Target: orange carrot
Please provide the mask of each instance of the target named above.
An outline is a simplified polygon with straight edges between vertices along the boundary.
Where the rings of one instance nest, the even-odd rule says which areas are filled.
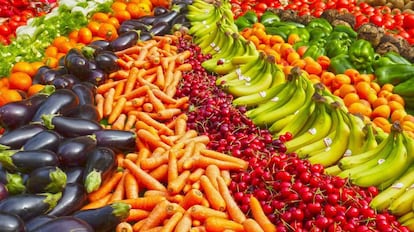
[[[128,93],[122,95],[119,97],[124,97],[128,100],[139,97],[144,96],[147,92],[149,88],[148,86],[144,85],[139,87],[138,87]]]
[[[108,202],[112,195],[112,193],[108,193],[108,194],[94,201],[91,201],[82,207],[81,210],[93,209],[102,207],[106,205],[107,205]]]
[[[182,72],[185,72],[193,70],[192,69],[192,65],[189,63],[182,63],[184,64],[181,64],[175,69],[180,71]]]
[[[140,129],[136,132],[138,137],[144,142],[154,147],[162,147],[166,149],[170,149],[170,146],[161,141],[160,139],[155,136],[150,132],[148,130],[142,129]]]
[[[172,104],[168,105],[168,108],[175,108],[186,109],[188,106],[189,98],[188,96],[184,96],[184,97],[179,98],[175,104]]]
[[[182,207],[185,209],[187,209],[193,206],[193,205],[197,205],[201,204],[204,198],[204,196],[202,192],[200,190],[196,189],[190,189],[185,195],[180,205]]]
[[[111,129],[120,130],[124,130],[125,125],[127,117],[125,114],[120,114],[116,120],[115,120],[111,126]]]
[[[129,212],[129,215],[125,220],[128,222],[141,220],[148,217],[149,213],[149,211],[141,209],[137,209],[131,208]]]
[[[195,152],[194,153],[195,149],[196,146],[194,142],[189,142],[191,143],[186,144],[184,149],[184,153],[181,157],[177,162],[178,171],[181,172],[183,168],[183,166],[186,160],[191,158],[191,157]]]
[[[177,160],[177,156],[175,152],[174,151],[172,152],[170,151],[168,155],[168,176],[167,180],[169,184],[171,182],[178,177],[178,171]]]
[[[154,178],[161,182],[165,181],[167,179],[168,169],[168,164],[163,164],[158,167],[152,170],[149,174]]]
[[[186,183],[190,174],[190,172],[189,170],[185,170],[175,179],[169,182],[168,181],[167,189],[170,194],[176,194],[180,192],[182,190]]]
[[[174,60],[168,60],[168,58],[166,58],[163,64],[163,67],[165,71],[165,84],[163,90],[165,91],[170,84],[173,80],[175,66],[176,64]]]
[[[126,168],[135,176],[137,180],[141,183],[148,189],[153,189],[162,191],[166,191],[166,190],[165,186],[161,184],[158,180],[154,178],[143,170],[138,166],[130,160],[127,159],[123,161],[125,168]]]
[[[184,213],[179,211],[178,211],[174,213],[163,226],[161,232],[172,232],[176,226],[177,224],[183,216]]]
[[[140,167],[145,170],[151,170],[160,166],[163,164],[167,164],[168,162],[168,155],[158,155],[160,156],[155,156],[142,160],[140,164]]]
[[[147,92],[147,96],[149,100],[150,103],[153,104],[155,112],[158,112],[165,109],[165,105],[163,103],[159,98],[155,96],[151,89],[150,88]]]
[[[174,230],[174,232],[186,232],[190,231],[192,224],[191,214],[186,211],[178,222]]]
[[[211,204],[212,208],[220,211],[224,211],[226,209],[226,205],[225,201],[218,190],[214,188],[214,186],[206,175],[201,175],[200,180],[201,187],[204,191],[206,197],[210,204]]]
[[[169,108],[167,109],[160,110],[156,113],[155,113],[153,118],[157,119],[158,120],[168,120],[173,118],[173,117],[182,113],[182,110],[177,108]]]
[[[186,141],[186,142],[192,138],[196,137],[198,134],[196,130],[192,129],[188,130],[176,141],[178,142],[182,142]]]
[[[116,227],[115,232],[133,232],[133,229],[131,224],[127,222],[122,222],[118,223]]]
[[[139,138],[136,139],[137,143],[138,151],[138,156],[136,161],[135,161],[137,165],[140,165],[140,163],[142,160],[147,158],[150,154],[151,153],[148,147],[145,145],[143,143]]]
[[[135,232],[139,232],[140,230],[140,229],[144,223],[145,221],[145,219],[141,219],[143,220],[140,220],[133,224],[133,231]]]
[[[120,82],[119,84],[115,86],[115,90],[114,99],[115,100],[119,99],[119,96],[124,92],[124,88],[126,84],[126,82]]]
[[[183,163],[183,168],[185,169],[196,168],[200,167],[201,168],[205,168],[209,165],[213,165],[213,164],[217,166],[221,169],[236,170],[245,170],[245,168],[241,166],[240,165],[240,164],[227,161],[223,161],[218,159],[202,156],[204,155],[195,155],[188,159],[187,159],[185,163]]]
[[[189,181],[192,182],[198,181],[201,176],[205,174],[205,169],[203,168],[197,168],[193,171],[192,172],[189,177]]]
[[[116,62],[122,69],[126,69],[127,70],[131,68],[131,63],[128,62],[122,59],[117,59]]]
[[[165,80],[164,73],[163,69],[161,65],[158,65],[156,69],[156,78],[155,83],[159,88],[163,89],[165,85]]]
[[[205,206],[199,205],[193,205],[189,210],[190,214],[193,219],[193,220],[197,220],[204,221],[206,218],[211,217],[215,217],[228,218],[228,214],[225,212],[219,211]]]
[[[158,89],[154,89],[152,90],[154,94],[154,95],[160,99],[160,100],[166,104],[176,104],[177,102],[177,100],[171,97],[166,94],[162,90]]]
[[[125,195],[127,199],[138,198],[139,196],[139,186],[137,181],[133,175],[131,173],[127,172],[125,177],[124,184],[125,191]]]
[[[125,159],[128,159],[134,162],[136,162],[138,158],[138,154],[136,153],[128,153],[125,155]],[[120,164],[117,165],[121,167],[122,167],[122,163]]]
[[[152,196],[148,196],[135,198],[129,199],[124,199],[116,202],[120,202],[128,204],[131,206],[131,210],[132,209],[151,210],[160,202],[167,199],[166,198],[165,196],[159,196],[156,195]]]
[[[99,117],[99,119],[102,119],[103,118],[103,114],[104,104],[105,98],[100,94],[96,94],[95,99],[96,103],[96,107]]]
[[[124,130],[131,130],[134,126],[136,122],[136,115],[130,114],[128,114],[127,117],[124,128]]]
[[[226,229],[229,229],[236,232],[244,232],[244,229],[242,224],[236,222],[231,220],[218,217],[209,217],[205,220],[204,225],[207,231],[216,232],[220,232]]]
[[[125,97],[120,97],[122,98],[119,98],[108,117],[108,123],[111,124],[115,121],[122,112],[122,110],[127,100]]]
[[[110,74],[109,77],[109,78],[119,80],[123,80],[127,78],[129,74],[129,69],[127,70],[122,69],[117,71],[116,71]]]
[[[190,230],[190,232],[206,232],[206,230],[205,226],[201,225],[197,225],[199,226],[193,226]]]
[[[104,83],[99,85],[96,90],[97,93],[99,94],[103,94],[109,91],[109,89],[114,88],[120,83],[122,82],[126,82],[126,80],[124,79],[113,81],[111,78],[110,80],[112,81],[108,81]]]
[[[143,77],[145,76],[143,75],[139,75],[137,78],[138,82],[143,86],[147,86],[151,89],[156,89],[160,88],[156,85],[152,83],[153,79],[155,79],[156,76],[155,75],[151,76],[152,77],[147,79]],[[145,73],[145,70],[144,71]]]
[[[135,130],[138,131],[138,130],[143,129],[148,131],[156,137],[159,138],[158,131],[157,129],[152,126],[149,125],[143,121],[138,119],[138,120],[135,125]],[[132,112],[131,114],[137,115],[136,112]]]
[[[227,186],[230,185],[230,184],[232,180],[231,176],[230,175],[230,171],[228,170],[221,170],[220,173],[221,171],[221,176],[225,182]]]
[[[267,232],[273,232],[277,231],[276,228],[276,227],[269,219],[264,212],[262,207],[258,199],[252,195],[251,194],[250,200],[250,204],[249,202],[251,212],[253,216],[253,217],[264,231]]]
[[[115,90],[116,89],[112,88],[104,95],[105,98],[103,112],[103,116],[106,117],[112,112],[113,103],[114,101]]]
[[[246,232],[264,232],[264,231],[260,226],[254,219],[250,218],[249,218],[242,222],[243,227],[245,231]]]
[[[210,165],[208,165],[205,170],[205,174],[209,179],[215,188],[218,190],[218,186],[217,179],[220,175],[221,177],[220,170],[216,165],[212,164]]]
[[[163,133],[158,133],[160,134],[164,133],[167,135],[172,135],[175,133],[163,123],[161,123],[155,120],[148,115],[148,113],[142,112],[137,112],[136,115],[138,119],[155,128],[162,132]]]
[[[175,95],[177,88],[177,87],[179,83],[182,78],[182,73],[179,69],[175,70],[173,74],[172,79],[166,86],[166,87],[165,91],[167,95],[172,97],[173,96]]]
[[[161,225],[164,220],[168,217],[167,207],[170,203],[166,200],[163,200],[157,204],[151,211],[143,224],[140,229],[140,231],[145,231],[154,227]]]
[[[122,176],[120,180],[116,186],[109,201],[109,203],[113,203],[112,202],[124,199],[125,193],[125,177],[128,172],[129,171],[124,171]]]
[[[138,72],[139,72],[138,68],[134,67],[130,69],[129,75],[126,82],[124,90],[124,94],[127,94],[131,92],[135,87],[137,79]]]
[[[119,182],[121,179],[123,175],[123,172],[114,172],[116,173],[112,174],[110,178],[101,185],[98,189],[94,191],[89,193],[88,197],[90,201],[95,201],[105,196],[111,192],[112,192],[115,187]]]
[[[223,153],[208,149],[204,149],[199,152],[204,156],[220,160],[225,161],[236,163],[241,167],[244,169],[246,169],[248,165],[248,162],[247,162],[242,159],[229,155],[227,155]]]
[[[221,176],[218,176],[216,180],[218,185],[219,191],[224,200],[226,204],[228,215],[229,213],[230,218],[236,222],[241,223],[246,220],[246,217],[242,210],[241,210],[231,194],[224,180]]]
[[[187,129],[187,120],[183,119],[185,118],[179,117],[175,120],[175,126],[174,130],[176,135],[184,135]]]
[[[147,102],[142,105],[143,111],[148,112],[148,113],[153,111],[154,109],[153,104],[149,102]]]

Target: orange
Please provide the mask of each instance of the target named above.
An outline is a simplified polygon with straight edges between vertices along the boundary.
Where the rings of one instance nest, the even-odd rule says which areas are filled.
[[[343,98],[349,93],[356,93],[356,89],[355,89],[354,85],[350,84],[343,84],[339,89],[339,95],[342,99]]]
[[[357,93],[362,99],[367,99],[368,96],[372,89],[369,83],[367,82],[358,82],[355,86]]]
[[[10,84],[9,88],[11,89],[15,89],[25,91],[29,89],[29,88],[32,84],[32,80],[31,76],[24,72],[13,72],[9,77],[9,84]]]
[[[404,105],[401,104],[401,103],[397,101],[392,100],[388,102],[388,106],[390,107],[391,111],[394,111],[400,109],[404,109]]]
[[[388,84],[384,84],[381,88],[381,90],[385,90],[389,92],[392,92],[394,87],[392,84],[386,83]]]
[[[12,73],[17,72],[22,72],[27,74],[31,77],[33,77],[35,75],[36,71],[33,67],[29,62],[21,61],[14,64],[11,71]]]
[[[21,95],[18,91],[19,90],[13,89],[5,89],[7,90],[2,90],[1,94],[6,102],[8,103],[9,102],[21,101],[23,99]]]
[[[358,102],[360,99],[358,95],[358,94],[351,92],[347,94],[343,97],[343,99],[345,106],[349,107],[352,103]]]
[[[403,109],[398,109],[394,111],[393,111],[391,115],[391,121],[393,122],[398,121],[402,121],[407,114],[407,112]]]
[[[357,114],[359,113],[365,116],[370,117],[370,116],[372,112],[371,108],[365,105],[364,103],[360,102],[355,102],[348,106],[348,108],[349,112],[353,114]]]
[[[351,82],[351,81],[350,77],[344,74],[337,74],[333,80],[332,79],[331,87],[334,91],[335,90],[339,88],[344,84],[350,84]]]
[[[28,96],[31,96],[41,91],[42,89],[43,91],[44,85],[40,84],[34,84],[32,85],[31,85],[27,91]]]
[[[389,118],[391,114],[391,109],[389,105],[381,105],[379,106],[374,108],[374,109],[371,114],[372,119],[373,118],[378,117]]]

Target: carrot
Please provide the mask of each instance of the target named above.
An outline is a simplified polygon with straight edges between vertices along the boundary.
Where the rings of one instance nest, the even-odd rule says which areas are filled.
[[[136,162],[138,158],[138,154],[136,153],[128,153],[125,155],[125,159],[128,159],[134,162]],[[121,167],[122,167],[122,163],[120,164],[117,165]]]
[[[125,114],[120,114],[116,120],[116,122],[115,120],[111,126],[111,129],[120,130],[124,130],[125,125],[127,117]]]
[[[219,169],[238,170],[245,170],[244,167],[240,166],[240,164],[235,163],[227,161],[223,161],[218,159],[202,156],[204,155],[195,155],[188,159],[187,159],[185,163],[183,163],[183,167],[184,169],[197,168],[205,168],[209,165],[213,165],[213,164],[219,167]]]
[[[119,182],[121,179],[123,175],[123,172],[114,172],[116,173],[112,174],[110,178],[105,182],[96,190],[90,193],[89,193],[88,197],[90,201],[95,201],[105,196],[111,192],[112,192],[115,187]]]
[[[136,161],[135,161],[137,165],[140,165],[140,163],[142,160],[147,158],[150,154],[151,153],[149,149],[143,143],[139,138],[136,139],[137,143],[138,151],[138,156]]]
[[[164,220],[168,217],[167,207],[170,203],[166,200],[162,200],[162,201],[155,205],[155,206],[151,211],[145,220],[145,221],[142,226],[141,225],[140,231],[145,231],[154,227],[161,225]]]
[[[182,142],[190,140],[192,138],[196,137],[198,134],[196,130],[192,129],[188,130],[176,141],[178,142]]]
[[[122,222],[118,223],[115,229],[115,232],[133,232],[133,229],[131,224],[127,222]]]
[[[143,129],[140,129],[136,132],[138,137],[144,142],[154,147],[162,147],[166,149],[170,149],[170,146],[161,141],[160,139],[147,130]]]
[[[109,78],[119,80],[123,80],[127,78],[129,74],[129,69],[127,70],[122,69],[117,71],[116,71],[110,74],[109,77]]]
[[[144,96],[147,92],[149,88],[148,86],[144,85],[137,88],[136,88],[128,93],[121,95],[118,97],[123,97],[127,99],[128,100],[139,97]]]
[[[139,83],[143,86],[147,86],[151,89],[158,89],[159,87],[157,85],[153,84],[151,79],[155,78],[155,74],[153,78],[147,79],[144,78],[145,74],[144,76],[145,73],[141,75],[138,75],[137,79]],[[143,69],[140,69],[145,71],[142,72],[144,72],[146,71]]]
[[[149,125],[143,121],[138,119],[139,121],[136,122],[135,127],[136,131],[140,130],[141,129],[147,130],[148,131],[152,134],[158,138],[159,138],[158,131],[157,129],[152,126]],[[136,112],[132,112],[131,114],[137,115]]]
[[[125,97],[120,97],[113,108],[110,114],[109,115],[108,119],[108,123],[111,124],[115,121],[122,112],[122,110],[127,100]]]
[[[180,71],[182,72],[185,72],[193,70],[192,69],[192,65],[189,63],[182,63],[184,64],[181,64],[175,69]]]
[[[165,105],[163,103],[159,98],[155,96],[151,89],[150,88],[147,92],[147,96],[149,101],[154,107],[155,112],[158,112],[165,109]]]
[[[168,159],[168,155],[159,155],[161,156],[156,156],[145,159],[141,161],[140,166],[142,169],[147,170],[151,170],[160,166],[163,164],[167,164],[169,161]]]
[[[149,102],[147,102],[142,105],[143,111],[148,112],[148,113],[153,111],[154,109],[153,104]]]
[[[127,117],[124,128],[124,130],[131,130],[134,126],[136,122],[136,115],[132,114],[128,114]]]
[[[190,172],[189,170],[185,170],[175,179],[170,182],[168,182],[167,189],[170,194],[176,194],[180,192],[182,190],[186,183],[190,174]]]
[[[210,180],[205,174],[200,177],[200,181],[201,187],[204,191],[206,197],[210,204],[211,204],[212,208],[218,210],[223,211],[226,209],[226,205],[225,201],[218,190],[216,189]]]
[[[166,191],[166,189],[164,185],[163,185],[156,179],[147,173],[134,163],[127,159],[123,161],[125,168],[126,168],[135,176],[137,180],[141,183],[148,189],[153,189],[162,191]]]
[[[134,88],[136,84],[137,78],[138,72],[139,74],[139,69],[135,67],[131,68],[126,82],[124,90],[124,94],[127,94],[131,92]]]
[[[188,210],[193,220],[198,220],[203,221],[207,218],[210,217],[215,217],[228,218],[228,214],[225,212],[219,211],[205,206],[199,205],[194,205],[189,209]]]
[[[174,131],[176,135],[181,135],[185,134],[185,133],[187,129],[187,120],[183,119],[185,118],[179,117],[175,120],[175,126]]]
[[[116,62],[122,69],[126,69],[127,70],[131,68],[131,63],[128,62],[122,59],[117,59]]]
[[[114,99],[115,100],[119,99],[119,97],[124,91],[124,89],[126,82],[120,82],[119,84],[115,86],[115,90]]]
[[[262,229],[266,232],[273,232],[277,231],[275,226],[269,219],[264,212],[262,207],[258,199],[252,195],[251,194],[250,200],[250,204],[249,202],[251,212],[253,216],[253,217],[258,223]]]
[[[179,211],[178,211],[174,213],[164,225],[162,229],[161,228],[161,232],[172,232],[176,226],[183,216],[184,213]]]
[[[214,188],[218,189],[217,177],[221,176],[220,170],[216,165],[212,164],[210,165],[208,165],[205,170],[205,174],[209,179],[213,185],[214,187]]]
[[[168,120],[173,118],[173,117],[182,113],[182,110],[177,108],[170,108],[166,109],[160,110],[156,113],[155,114],[153,118],[157,119],[158,120]]]
[[[175,60],[178,63],[183,64],[187,58],[188,59],[191,55],[191,52],[188,50],[186,50],[178,54],[177,55],[177,56]]]
[[[207,145],[210,141],[209,137],[206,135],[198,135],[200,136],[196,136],[187,140],[186,143],[190,143],[188,142],[193,141],[197,143],[201,143]]]
[[[126,80],[124,79],[113,81],[115,80],[111,79],[104,83],[99,85],[96,90],[96,93],[101,94],[103,94],[109,91],[109,89],[113,88],[118,85],[118,84],[122,82],[126,82]]]
[[[105,98],[103,112],[103,116],[106,117],[112,112],[113,103],[114,101],[115,90],[116,89],[112,88],[104,95]]]
[[[127,199],[139,198],[139,186],[137,181],[133,175],[131,173],[127,172],[125,178],[124,183],[125,195]]]
[[[173,131],[164,124],[157,121],[149,116],[148,113],[142,112],[137,112],[136,115],[138,119],[153,127],[166,134],[167,135],[173,135],[174,133]]]
[[[197,205],[201,204],[204,198],[204,196],[202,192],[200,190],[196,189],[190,189],[185,195],[180,205],[182,207],[185,209],[187,209],[193,206],[193,205]]]
[[[165,59],[164,64],[163,62],[163,67],[165,71],[165,84],[163,90],[165,91],[173,80],[175,66],[175,62],[176,61],[172,60]]]
[[[198,181],[201,176],[205,174],[205,169],[203,168],[197,168],[193,171],[192,172],[189,177],[189,181],[192,182]]]
[[[134,232],[138,232],[144,223],[145,221],[145,219],[141,220],[140,220],[133,224],[133,230]]]
[[[187,159],[191,158],[191,156],[195,153],[195,148],[196,146],[194,142],[189,142],[191,143],[186,144],[184,149],[184,153],[181,157],[177,162],[178,171],[181,172],[184,164]]]
[[[161,147],[156,147],[152,152],[150,156],[147,158],[153,158],[165,155],[164,153],[165,153],[170,150],[167,150]]]
[[[105,99],[102,94],[97,94],[95,95],[96,107],[99,117],[99,119],[102,119],[103,118],[103,114],[104,104]]]
[[[167,180],[169,184],[171,182],[175,179],[177,179],[178,175],[177,157],[176,153],[170,151],[168,155],[168,176]]]
[[[220,232],[226,229],[228,229],[232,230],[236,232],[244,232],[244,230],[243,225],[234,221],[228,219],[217,217],[209,217],[205,220],[204,225],[207,231],[216,232]]]
[[[201,154],[207,157],[216,159],[220,160],[225,161],[236,163],[244,169],[247,169],[248,163],[242,159],[229,155],[227,155],[223,153],[208,149],[204,149],[200,151]]]
[[[127,199],[125,199],[117,201],[115,202],[120,202],[128,204],[131,206],[131,210],[132,209],[151,210],[160,202],[167,199],[166,198],[165,196],[161,196],[156,195],[152,196],[147,196],[135,198]]]
[[[177,224],[174,230],[174,232],[186,232],[190,231],[192,224],[192,220],[190,215],[191,214],[186,211],[180,219]]]
[[[124,199],[125,191],[125,177],[128,172],[129,171],[125,171],[121,173],[123,174],[120,180],[116,186],[109,201],[109,203],[111,203],[115,201]]]
[[[228,170],[221,170],[220,173],[221,171],[221,176],[225,182],[227,186],[230,185],[230,184],[232,180],[231,176],[230,175],[230,171]]]
[[[131,208],[128,216],[125,220],[128,222],[141,220],[148,217],[149,213],[149,211],[141,209],[137,209]]]
[[[154,46],[155,42],[156,41],[148,40],[145,46],[139,45],[135,45],[131,47],[129,47],[123,50],[115,52],[115,53],[117,56],[121,56],[125,54],[136,54],[141,53],[141,50],[144,49],[148,49],[148,47],[153,46]]]
[[[183,97],[179,98],[175,104],[171,104],[167,106],[170,108],[175,108],[186,109],[188,105],[189,99],[188,95]]]
[[[260,226],[254,219],[250,218],[249,218],[242,222],[243,227],[245,231],[246,232],[264,232],[264,231]]]
[[[112,193],[110,193],[94,201],[91,201],[87,204],[82,207],[81,210],[93,209],[102,207],[106,205],[107,205],[108,202],[112,195]]]
[[[218,185],[219,191],[224,200],[226,204],[226,208],[230,218],[236,222],[241,223],[246,220],[246,216],[245,215],[236,202],[230,192],[224,180],[221,176],[218,176],[216,180]]]
[[[164,72],[162,66],[158,65],[156,69],[156,78],[155,83],[159,88],[163,89],[165,85],[165,79]]]
[[[165,91],[167,95],[172,97],[173,96],[175,95],[177,88],[177,87],[179,83],[182,78],[182,73],[179,69],[175,70],[173,74],[172,79],[166,86],[166,87]]]
[[[152,170],[149,174],[154,178],[161,182],[166,181],[168,173],[168,164],[163,164],[158,167]]]
[[[177,100],[166,94],[162,90],[158,89],[152,89],[153,92],[156,97],[157,97],[166,104],[176,104],[177,102]]]
[[[200,225],[199,226],[195,226],[190,229],[190,232],[206,232],[206,228],[204,226]]]

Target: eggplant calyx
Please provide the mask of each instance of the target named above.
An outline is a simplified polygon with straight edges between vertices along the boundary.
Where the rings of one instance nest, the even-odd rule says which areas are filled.
[[[53,85],[47,85],[38,93],[41,94],[45,94],[49,96],[50,95],[54,92],[56,91],[56,87]]]
[[[49,176],[49,177],[51,181],[45,188],[45,189],[47,192],[56,193],[62,191],[66,185],[67,177],[66,173],[63,171],[58,167],[56,167],[56,171],[51,172]]]
[[[14,171],[18,168],[14,165],[12,157],[15,153],[19,151],[20,150],[6,150],[1,152],[0,153],[0,163],[8,170],[10,171]]]
[[[86,189],[87,193],[90,193],[98,189],[100,186],[102,182],[101,171],[96,171],[98,170],[94,169],[86,176],[84,184]]]
[[[6,187],[8,192],[10,195],[14,195],[19,194],[25,192],[26,188],[23,182],[23,179],[21,175],[17,173],[8,173],[6,174],[7,178],[7,184],[5,184]]]
[[[49,205],[49,209],[46,211],[48,212],[54,208],[56,208],[55,207],[62,196],[62,192],[59,192],[54,194],[52,193],[41,193],[38,195],[44,195],[45,197],[46,198],[42,201],[45,203]]]
[[[0,144],[0,151],[6,151],[4,150],[10,149],[10,147],[6,145]]]
[[[113,215],[122,220],[127,218],[129,214],[131,207],[130,205],[122,202],[115,202],[117,203],[112,203],[111,206],[113,208],[112,213]]]
[[[84,56],[89,59],[92,59],[94,56],[96,49],[90,46],[85,46],[81,48],[81,51]]]
[[[58,116],[58,114],[50,114],[46,115],[42,115],[41,118],[43,122],[43,125],[49,129],[51,130],[54,129],[55,126],[53,125],[52,121],[55,116]]]

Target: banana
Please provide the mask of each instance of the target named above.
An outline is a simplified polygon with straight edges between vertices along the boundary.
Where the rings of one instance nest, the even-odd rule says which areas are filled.
[[[214,5],[210,4],[209,4],[204,7],[199,6],[196,4],[200,1],[196,1],[192,4],[189,4],[187,7],[188,13],[187,11],[186,18],[191,22],[201,22],[201,21],[209,19],[210,16],[214,14],[215,9]]]
[[[338,109],[334,110],[333,120],[337,120],[337,125],[335,135],[330,146],[320,152],[312,153],[308,154],[311,156],[308,159],[310,163],[315,164],[320,164],[324,166],[324,167],[328,167],[336,163],[343,156],[347,149],[350,133],[351,135],[351,129],[344,120],[345,112],[338,108]]]
[[[407,188],[406,188],[405,192],[393,201],[391,203],[389,207],[388,206],[388,211],[392,214],[397,216],[401,216],[411,211],[412,210],[412,206],[414,202],[414,185],[412,185]]]
[[[362,146],[362,150],[364,151],[368,151],[373,149],[378,146],[378,143],[375,137],[375,134],[373,126],[371,123],[369,123],[365,125],[363,129],[365,131],[366,137]]]
[[[240,66],[233,71],[216,79],[216,85],[222,85],[232,80],[236,80],[240,78],[240,75],[247,72],[255,67],[261,63],[263,58],[261,56],[257,56],[257,57],[250,59],[249,59],[247,63],[239,65]]]
[[[272,134],[273,134],[280,131],[280,130],[284,128],[289,124],[290,124],[295,117],[297,115],[298,115],[301,110],[300,108],[299,110],[298,110],[292,114],[288,115],[285,117],[279,120],[278,120],[271,125],[268,129]],[[277,135],[273,136],[276,138],[279,136]]]
[[[354,176],[351,176],[351,182],[362,187],[377,186],[381,183],[396,176],[400,176],[407,169],[410,164],[407,152],[407,150],[403,141],[404,139],[401,133],[397,133],[395,148],[393,151],[382,164],[379,164],[365,172],[356,173]]]
[[[402,195],[406,190],[409,187],[413,184],[414,184],[414,166],[412,166],[402,175],[396,180],[387,188],[382,191],[372,199],[369,206],[378,211],[381,211],[388,208],[392,202]]]
[[[405,223],[406,222],[411,219],[414,219],[414,211],[411,211],[399,217],[398,220],[400,223],[401,224]]]
[[[333,165],[324,169],[324,174],[334,176],[338,174],[340,171],[341,173],[341,169],[337,166],[339,165]]]
[[[344,113],[344,118],[347,124],[349,125],[350,129],[350,133],[347,150],[346,149],[345,156],[351,156],[363,152],[363,143],[365,140],[366,135],[365,134],[363,130],[362,130],[364,125],[362,120],[360,117],[353,115],[349,113]]]
[[[411,163],[414,159],[414,139],[404,131],[402,132],[404,139],[404,143],[407,149],[407,151],[409,158],[409,159]]]
[[[412,218],[408,220],[403,223],[402,222],[402,226],[403,226],[407,227],[410,231],[414,231],[414,218]]]
[[[395,131],[391,131],[390,134],[387,139],[383,140],[378,146],[371,150],[358,154],[350,156],[346,156],[339,160],[338,165],[342,170],[344,170],[352,168],[365,163],[370,160],[375,158],[379,152],[388,147],[393,147]]]
[[[225,30],[221,24],[219,23],[217,27],[217,31],[215,37],[208,46],[204,47],[204,49],[199,45],[202,50],[203,53],[212,55],[213,57],[220,52],[221,48],[222,45],[227,42],[230,45],[234,44],[233,43],[233,38],[226,33],[225,34]]]

